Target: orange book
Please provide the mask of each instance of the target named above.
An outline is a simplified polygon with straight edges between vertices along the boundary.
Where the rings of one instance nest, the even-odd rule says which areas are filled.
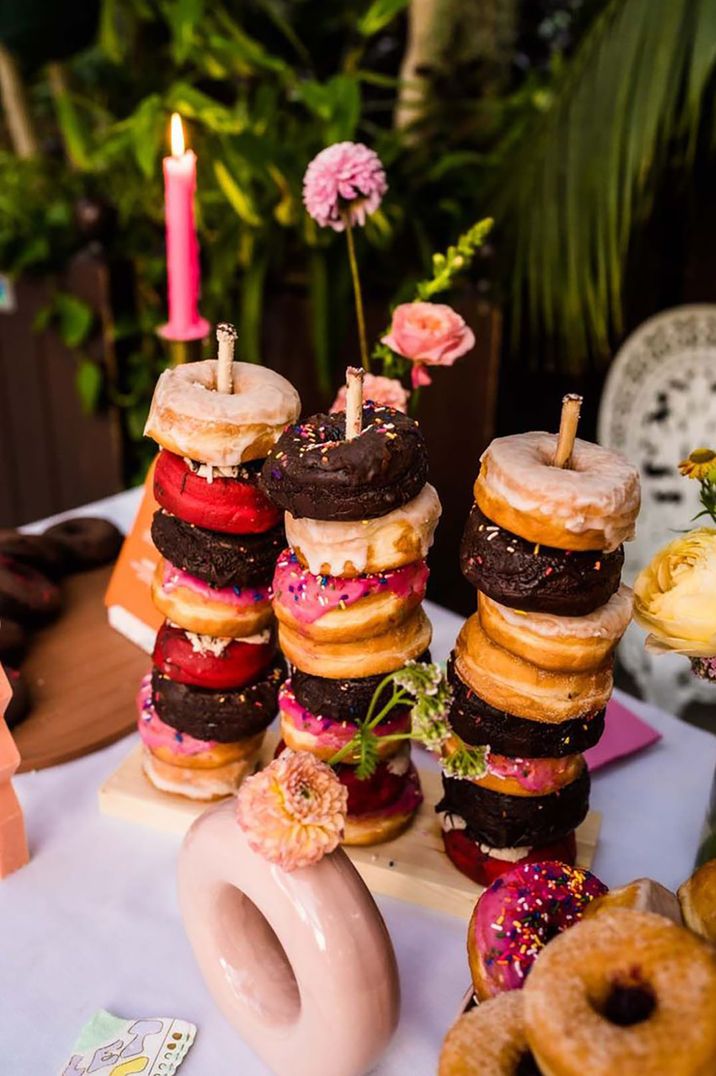
[[[110,625],[148,653],[152,652],[157,632],[164,618],[152,603],[150,585],[160,555],[153,544],[150,531],[152,518],[158,507],[153,495],[153,480],[154,464],[151,465],[145,480],[143,496],[133,524],[123,544],[105,596],[105,601]]]

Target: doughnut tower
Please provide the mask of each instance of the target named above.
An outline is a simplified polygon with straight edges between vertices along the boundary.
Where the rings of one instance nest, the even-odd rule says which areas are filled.
[[[232,794],[254,763],[266,729],[276,714],[278,688],[286,669],[277,651],[269,588],[277,555],[286,543],[280,513],[258,488],[258,477],[265,455],[286,424],[298,418],[301,402],[289,382],[267,368],[233,361],[235,332],[230,325],[218,326],[219,358],[166,369],[157,384],[145,432],[161,446],[154,473],[154,494],[160,507],[152,521],[152,539],[162,556],[152,584],[153,602],[166,618],[157,635],[151,673],[144,678],[139,695],[139,731],[144,747],[144,770],[154,785],[162,790],[204,801]]]
[[[279,702],[282,738],[288,747],[309,751],[326,761],[350,742],[384,676],[427,653],[432,629],[421,605],[429,575],[425,560],[441,510],[437,494],[427,482],[427,453],[418,423],[398,410],[362,401],[362,371],[349,369],[346,412],[316,415],[286,430],[266,459],[261,481],[267,495],[284,509],[288,547],[278,560],[272,588],[281,648],[292,667],[291,677],[281,687]],[[409,824],[423,797],[407,742],[384,740],[374,775],[358,780],[355,755],[348,755],[335,769],[348,790],[348,818],[345,844],[372,844],[393,838]],[[375,730],[384,737],[409,729],[410,710],[395,708]],[[389,700],[393,690],[388,684],[378,707]]]
[[[456,865],[473,880],[485,886],[515,863],[554,858],[573,865],[576,851],[574,831],[587,814],[590,782],[582,752],[596,743],[603,732],[605,709],[612,690],[613,651],[631,619],[632,591],[620,583],[624,541],[633,537],[640,500],[638,471],[621,455],[575,438],[581,397],[565,397],[559,436],[536,432],[495,439],[484,453],[474,488],[475,501],[461,542],[462,573],[477,590],[478,610],[464,623],[447,666],[454,697],[449,718],[456,741],[488,747],[486,775],[464,780],[443,775],[444,796],[440,804],[446,852]]]

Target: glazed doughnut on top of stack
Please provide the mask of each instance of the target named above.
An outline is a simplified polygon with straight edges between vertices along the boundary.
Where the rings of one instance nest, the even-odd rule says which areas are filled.
[[[327,761],[350,742],[383,676],[424,655],[430,643],[431,627],[421,605],[429,575],[425,560],[441,510],[437,494],[427,482],[427,454],[418,424],[399,410],[362,401],[362,371],[348,370],[347,412],[316,415],[286,430],[270,453],[262,470],[262,488],[284,511],[289,548],[279,558],[272,587],[281,648],[293,667],[292,677],[282,687],[279,700],[283,739],[291,748],[306,749]],[[421,800],[419,783],[407,748],[387,738],[379,751],[381,761],[371,779],[358,780],[355,771],[356,757],[347,756],[336,768],[349,793],[345,844],[367,844],[393,837],[409,823]],[[397,710],[375,730],[384,737],[408,730],[409,711]]]
[[[269,589],[276,559],[285,542],[280,513],[258,486],[263,458],[286,424],[297,419],[301,403],[287,380],[265,367],[233,362],[235,332],[231,326],[218,326],[219,358],[166,370],[158,381],[145,432],[162,447],[154,471],[154,493],[159,506],[152,523],[152,538],[162,556],[152,584],[153,601],[166,618],[155,640],[152,674],[144,679],[139,698],[139,729],[145,747],[144,764],[149,779],[161,789],[203,800],[232,793],[254,762],[266,728],[276,714],[278,688],[286,670],[277,653]]]
[[[461,543],[462,572],[478,592],[478,610],[463,626],[447,667],[454,694],[449,721],[457,738],[470,746],[488,746],[486,776],[462,781],[445,775],[441,805],[446,850],[457,866],[476,881],[486,885],[512,863],[554,857],[574,863],[574,831],[588,811],[589,777],[581,752],[595,744],[603,732],[605,708],[612,691],[613,652],[631,618],[631,590],[619,583],[623,559],[621,543],[633,537],[640,496],[638,470],[619,454],[575,438],[581,398],[565,397],[559,436],[538,432],[495,439],[484,453],[474,489],[475,501]]]

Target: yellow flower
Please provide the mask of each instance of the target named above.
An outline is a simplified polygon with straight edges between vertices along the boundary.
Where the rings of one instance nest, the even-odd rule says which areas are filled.
[[[646,641],[647,648],[655,652],[675,652],[696,657],[708,657],[716,654],[716,528],[699,528],[673,541],[654,556],[650,564],[639,574],[634,589],[635,604],[634,613],[636,621],[651,633]]]
[[[679,471],[684,476],[698,480],[709,479],[716,482],[716,452],[708,448],[697,448],[692,451],[687,458],[679,463]]]

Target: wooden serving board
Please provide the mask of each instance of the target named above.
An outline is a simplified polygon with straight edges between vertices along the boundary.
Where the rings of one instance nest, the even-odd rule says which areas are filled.
[[[112,566],[68,577],[62,584],[63,609],[57,621],[35,635],[21,670],[32,696],[32,707],[28,716],[12,730],[21,755],[20,772],[44,768],[82,756],[114,742],[136,727],[135,699],[141,678],[148,671],[148,656],[109,626],[103,600]]]
[[[425,799],[411,827],[394,841],[368,847],[346,847],[346,851],[371,891],[467,919],[482,888],[457,871],[444,852],[439,821],[433,808],[443,794],[438,772],[419,770]],[[142,769],[142,748],[137,746],[99,790],[100,809],[104,813],[164,831],[183,835],[208,805],[158,790],[146,778]],[[577,864],[589,868],[593,859],[601,823],[601,814],[592,811],[577,832]]]

